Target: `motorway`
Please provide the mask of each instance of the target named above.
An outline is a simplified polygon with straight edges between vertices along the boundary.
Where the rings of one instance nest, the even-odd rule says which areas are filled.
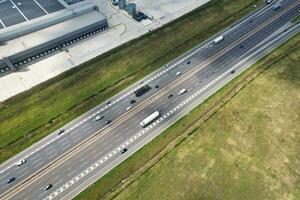
[[[142,81],[135,84],[111,98],[109,104],[103,103],[64,126],[65,132],[58,136],[55,132],[26,150],[17,155],[0,166],[0,199],[70,199],[96,180],[101,177],[144,145],[212,94],[277,46],[299,31],[299,24],[294,24],[289,21],[297,16],[300,5],[300,0],[284,0],[280,9],[275,11],[271,9],[271,5],[263,7],[234,25],[204,42],[146,77]],[[156,110],[160,111],[161,117],[148,127],[142,129],[139,125],[140,121]],[[140,97],[135,97],[134,91],[146,84],[153,88]],[[225,39],[217,44],[213,44],[212,40],[219,35],[223,35]],[[27,163],[18,167],[14,164],[20,159],[26,159]],[[182,88],[186,88],[188,92],[180,96],[176,93]],[[95,116],[101,113],[105,118],[98,121],[94,120]],[[131,110],[126,110],[132,99],[136,100]],[[10,177],[17,177],[14,182],[7,184],[6,180]],[[53,184],[52,188],[47,191],[42,190],[49,183]],[[129,149],[125,154],[119,153],[125,147]],[[105,125],[105,120],[113,120],[109,125]],[[183,73],[179,76],[175,76],[178,71]],[[168,94],[173,94],[173,98],[168,98]]]

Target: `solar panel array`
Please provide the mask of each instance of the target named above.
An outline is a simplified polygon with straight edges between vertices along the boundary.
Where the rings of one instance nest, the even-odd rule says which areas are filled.
[[[0,1],[0,29],[3,28],[7,27],[37,18],[41,16],[45,15],[64,9],[64,6],[61,4],[56,0],[4,0]]]

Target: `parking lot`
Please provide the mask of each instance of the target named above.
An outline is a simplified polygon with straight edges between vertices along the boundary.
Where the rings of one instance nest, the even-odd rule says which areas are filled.
[[[0,0],[0,29],[7,27],[37,18],[38,17],[45,15],[64,9],[64,6],[57,1],[55,0]]]

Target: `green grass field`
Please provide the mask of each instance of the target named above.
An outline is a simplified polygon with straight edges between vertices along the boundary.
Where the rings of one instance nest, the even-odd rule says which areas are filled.
[[[225,200],[242,199],[253,200],[262,199],[295,200],[300,199],[300,70],[300,35],[298,35],[258,63],[251,70],[265,67],[265,71],[252,81],[204,123],[195,126],[187,138],[177,143],[176,147],[158,160],[154,166],[148,168],[131,180],[127,187],[119,187],[114,195],[118,194],[115,199],[120,200],[127,199],[134,200],[139,199],[146,200],[158,199],[162,200],[169,199],[183,199],[187,200],[192,199],[202,200],[216,199]],[[167,135],[178,132],[185,133],[192,124],[191,122],[203,113],[203,104],[194,110],[187,116],[175,124],[163,134]],[[213,102],[226,90],[249,72],[249,70],[212,97],[208,102]]]
[[[0,104],[0,163],[36,142],[59,127],[73,119],[131,84],[166,63],[210,36],[214,33],[222,29],[249,12],[254,9],[253,3],[262,2],[258,0],[214,0],[205,6],[189,14],[158,30],[109,52],[79,67],[69,71],[49,81],[11,99]]]

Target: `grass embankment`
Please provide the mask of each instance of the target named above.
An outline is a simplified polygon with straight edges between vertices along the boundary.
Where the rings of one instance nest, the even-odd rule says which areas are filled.
[[[59,127],[73,119],[126,87],[179,55],[233,22],[237,19],[253,10],[252,3],[262,1],[256,0],[235,0],[231,1],[221,0],[212,0],[210,3],[196,10],[168,25],[141,38],[109,52],[79,67],[69,71],[51,80],[0,104],[0,163],[36,142]]]
[[[115,199],[144,199],[175,199],[220,199],[224,200],[241,199],[279,199],[300,199],[300,85],[300,35],[298,35],[273,52],[213,96],[204,104],[199,106],[188,115],[176,123],[148,146],[129,159],[134,160],[159,142],[169,136],[181,134],[188,137],[178,138],[160,155],[133,176],[108,197],[113,197],[117,195]],[[205,117],[205,106],[217,111]],[[227,95],[231,96],[230,102]],[[91,199],[83,197],[80,199]]]

